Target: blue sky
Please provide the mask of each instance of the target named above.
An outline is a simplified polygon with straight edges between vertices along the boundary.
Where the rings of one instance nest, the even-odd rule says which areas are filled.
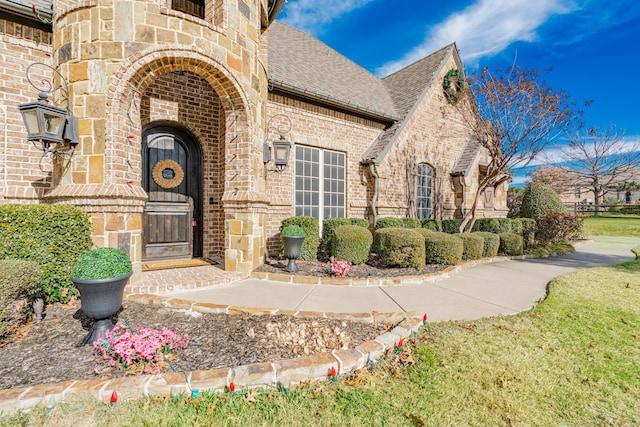
[[[427,55],[452,42],[456,42],[468,74],[484,66],[494,69],[507,67],[515,62],[520,66],[542,70],[549,68],[553,70],[546,78],[548,84],[556,89],[564,89],[581,105],[588,100],[595,100],[594,104],[585,110],[584,119],[589,126],[607,128],[613,125],[625,132],[627,142],[640,141],[640,86],[637,75],[640,68],[640,2],[636,0],[453,0],[444,1],[418,0],[288,0],[277,19],[313,35],[337,51],[376,75],[385,76]],[[519,173],[513,184],[521,183],[525,178]]]

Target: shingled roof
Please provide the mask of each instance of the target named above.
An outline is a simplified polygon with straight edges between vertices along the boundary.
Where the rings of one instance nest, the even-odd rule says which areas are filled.
[[[352,111],[357,111],[381,120],[392,122],[399,118],[391,96],[382,80],[312,36],[276,20],[269,29],[269,60],[268,73],[273,87],[305,97]]]

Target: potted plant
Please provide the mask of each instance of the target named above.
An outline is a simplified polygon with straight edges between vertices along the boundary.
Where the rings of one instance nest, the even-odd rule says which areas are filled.
[[[109,247],[90,250],[81,255],[75,263],[71,271],[71,280],[80,292],[81,304],[81,311],[93,321],[89,334],[77,345],[80,346],[94,342],[105,337],[106,332],[114,327],[111,318],[119,312],[122,305],[124,288],[132,273],[132,264],[130,258],[122,251]]]
[[[297,266],[295,260],[300,257],[302,245],[305,237],[305,232],[300,226],[294,225],[286,225],[281,232],[281,237],[284,248],[284,255],[289,261],[285,271],[290,272],[295,272],[299,271]]]

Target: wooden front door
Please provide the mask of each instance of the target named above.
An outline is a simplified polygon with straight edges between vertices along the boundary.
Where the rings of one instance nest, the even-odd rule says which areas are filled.
[[[143,218],[143,243],[142,254],[143,260],[159,260],[182,259],[202,256],[202,194],[201,189],[202,183],[201,150],[194,137],[185,130],[172,126],[158,126],[146,127],[143,133],[143,186],[149,197],[144,209]]]

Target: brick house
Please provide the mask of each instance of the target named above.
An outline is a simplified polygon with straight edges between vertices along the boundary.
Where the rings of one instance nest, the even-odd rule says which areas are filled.
[[[378,216],[452,218],[467,209],[487,158],[470,133],[455,103],[442,87],[451,69],[463,76],[463,66],[454,43],[385,78],[376,77],[311,36],[274,20],[284,0],[143,0],[133,1],[85,0],[80,2],[41,0],[32,2],[0,0],[1,106],[0,203],[38,203],[73,204],[91,214],[94,245],[116,247],[128,252],[134,263],[133,283],[141,278],[142,262],[169,259],[211,258],[221,261],[227,271],[248,272],[263,263],[267,248],[276,249],[280,220],[294,215],[363,217],[373,223]],[[33,63],[50,64],[68,83],[68,104],[78,122],[79,143],[70,159],[46,155],[28,141],[17,105],[35,100],[37,91],[27,80],[27,67]],[[506,183],[485,192],[479,216],[506,216]],[[292,143],[288,166],[277,169],[267,153],[281,136]],[[47,68],[34,66],[28,74],[33,83],[47,78],[57,84],[62,81]],[[54,104],[65,105],[59,90],[51,95]]]

